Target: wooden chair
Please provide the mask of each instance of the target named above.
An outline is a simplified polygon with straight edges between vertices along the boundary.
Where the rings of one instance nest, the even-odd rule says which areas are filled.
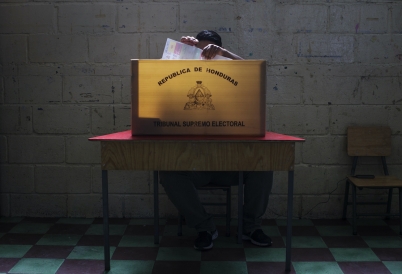
[[[206,190],[221,190],[225,192],[226,194],[226,202],[222,203],[201,203],[205,206],[224,206],[226,207],[225,212],[225,214],[211,214],[212,216],[217,217],[225,217],[226,219],[226,236],[229,237],[230,235],[231,210],[231,186],[222,186],[214,185],[213,183],[209,183],[208,185],[201,187],[196,188],[201,191]],[[178,229],[178,236],[182,236],[182,231],[183,217],[179,212],[178,220],[179,218]]]
[[[402,236],[402,181],[395,177],[389,175],[388,169],[386,161],[386,156],[391,156],[391,129],[388,127],[348,127],[347,132],[347,152],[349,156],[353,157],[353,162],[351,171],[351,175],[347,177],[345,192],[343,214],[343,218],[346,218],[347,210],[347,206],[353,204],[353,217],[352,222],[353,230],[353,234],[357,235],[356,220],[357,216],[388,216],[399,216],[400,220],[400,233]],[[359,157],[378,157],[381,161],[384,175],[380,176],[373,176],[372,174],[356,175],[356,169]],[[356,188],[361,189],[365,188],[388,189],[388,198],[387,202],[357,202]],[[386,214],[357,214],[356,206],[362,204],[387,204]],[[399,189],[399,215],[390,215],[393,188]],[[349,186],[352,185],[352,202],[349,202]]]

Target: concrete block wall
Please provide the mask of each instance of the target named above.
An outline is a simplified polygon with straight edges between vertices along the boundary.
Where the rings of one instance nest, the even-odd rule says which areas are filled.
[[[267,59],[267,128],[276,132],[304,137],[306,142],[296,146],[294,214],[296,218],[337,218],[341,216],[345,176],[349,173],[351,161],[346,154],[346,128],[351,125],[380,125],[392,127],[394,154],[389,158],[390,172],[402,178],[402,2],[397,0],[212,0],[0,0],[0,203],[2,216],[77,217],[97,217],[102,215],[101,204],[100,144],[87,141],[89,137],[130,129],[130,59],[161,58],[166,38],[179,39],[183,35],[194,35],[202,29],[213,29],[221,34],[225,47],[248,59]],[[110,172],[110,215],[114,217],[152,217],[152,172]],[[287,173],[275,173],[275,182],[265,218],[286,216]],[[162,216],[175,216],[176,211],[161,189]],[[384,200],[385,192],[363,191],[362,198]],[[201,195],[204,200],[222,200],[222,196],[215,192]],[[375,169],[373,161],[365,161],[361,173]],[[237,210],[234,202],[233,213]]]

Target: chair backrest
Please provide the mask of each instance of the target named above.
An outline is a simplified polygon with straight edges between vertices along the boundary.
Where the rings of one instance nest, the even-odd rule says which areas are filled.
[[[353,126],[347,128],[347,152],[349,156],[389,156],[391,153],[391,129],[388,127],[363,127]]]

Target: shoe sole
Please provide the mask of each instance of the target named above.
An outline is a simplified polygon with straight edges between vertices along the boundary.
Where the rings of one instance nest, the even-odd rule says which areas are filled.
[[[210,243],[212,244],[206,247],[200,248],[199,248],[195,246],[193,247],[197,250],[202,251],[212,249],[213,245],[213,243]]]
[[[261,243],[254,240],[248,236],[246,235],[242,235],[242,240],[247,240],[251,241],[252,244],[259,246],[270,246],[272,245],[272,241],[271,243]]]

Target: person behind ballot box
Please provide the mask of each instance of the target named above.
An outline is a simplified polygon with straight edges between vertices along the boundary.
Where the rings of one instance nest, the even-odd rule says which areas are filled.
[[[220,35],[214,31],[208,30],[204,30],[199,32],[195,38],[191,36],[183,36],[180,41],[181,42],[191,46],[195,46],[198,48],[203,50],[201,55],[208,59],[213,59],[216,55],[220,55],[224,57],[236,60],[243,60],[243,58],[237,55],[222,47],[222,43]]]
[[[218,232],[210,214],[207,213],[200,201],[196,187],[204,186],[212,182],[216,185],[228,186],[238,184],[239,177],[239,172],[226,171],[205,171],[201,172],[193,171],[159,171],[160,182],[168,196],[179,212],[185,219],[188,226],[197,230],[198,236],[194,243],[194,248],[198,250],[207,250],[213,248],[213,242],[218,236]],[[267,207],[273,180],[273,172],[265,172],[255,171],[253,172],[244,172],[244,182],[243,231],[242,240],[249,240],[254,244],[260,246],[272,246],[272,240],[265,234],[261,228],[262,219]],[[232,59],[243,60],[239,56],[223,48],[221,38],[216,32],[208,30],[203,30],[195,37],[185,36],[181,38],[181,42],[198,47],[203,50],[202,55],[209,60],[218,54]]]

